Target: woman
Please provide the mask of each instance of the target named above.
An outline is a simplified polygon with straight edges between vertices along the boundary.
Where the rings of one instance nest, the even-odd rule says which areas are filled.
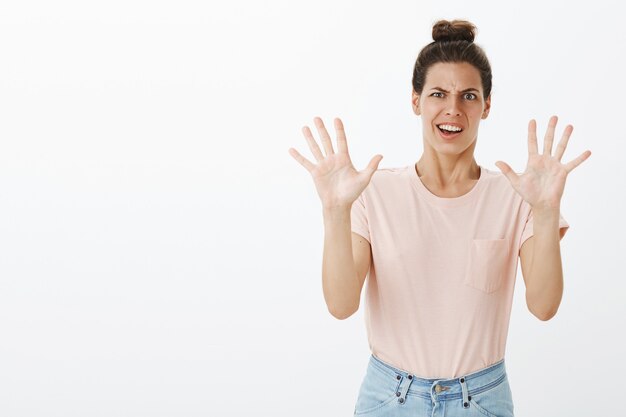
[[[356,401],[355,416],[513,416],[513,402],[504,362],[505,348],[519,254],[529,310],[540,320],[548,320],[557,312],[563,289],[559,241],[570,226],[560,213],[560,202],[567,175],[592,154],[588,150],[566,165],[560,162],[573,128],[568,124],[553,156],[552,145],[557,119],[552,116],[545,136],[543,154],[538,154],[535,121],[530,120],[528,132],[528,164],[525,172],[517,176],[506,162],[497,161],[500,173],[479,166],[473,157],[480,121],[488,116],[491,102],[491,68],[482,48],[473,43],[475,28],[469,21],[438,21],[433,28],[433,42],[422,49],[414,66],[412,99],[413,111],[422,119],[424,152],[416,164],[405,167],[377,169],[382,156],[377,154],[363,171],[357,172],[351,164],[342,122],[336,118],[337,154],[321,119],[314,120],[327,156],[323,156],[308,127],[302,131],[318,164],[314,165],[291,147],[290,154],[311,173],[323,205],[325,232],[323,260],[323,291],[330,313],[343,320],[358,310],[362,288],[369,271],[365,310],[368,339],[372,354]]]

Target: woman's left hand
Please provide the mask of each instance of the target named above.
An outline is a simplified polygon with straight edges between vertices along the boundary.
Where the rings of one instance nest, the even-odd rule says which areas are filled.
[[[512,186],[521,197],[535,209],[552,208],[560,208],[560,201],[562,197],[567,176],[572,170],[588,158],[591,154],[590,150],[585,151],[578,157],[566,164],[561,163],[561,159],[566,148],[570,136],[573,130],[573,126],[567,125],[564,131],[562,138],[558,144],[554,155],[551,155],[555,128],[558,120],[557,116],[551,116],[544,140],[543,154],[538,153],[536,129],[536,123],[534,119],[530,120],[528,127],[528,147],[529,157],[525,172],[521,175],[517,175],[507,163],[497,160],[496,165],[509,180]]]

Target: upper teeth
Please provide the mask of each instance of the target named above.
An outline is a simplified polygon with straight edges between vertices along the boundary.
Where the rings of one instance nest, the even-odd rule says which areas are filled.
[[[461,131],[462,129],[458,127],[450,125],[439,125],[440,128],[445,130],[452,131]]]

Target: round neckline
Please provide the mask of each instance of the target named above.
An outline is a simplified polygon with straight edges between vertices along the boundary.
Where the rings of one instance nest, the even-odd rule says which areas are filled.
[[[472,201],[478,194],[478,190],[482,187],[485,182],[488,170],[479,164],[480,172],[479,178],[470,191],[458,197],[440,197],[432,193],[423,183],[417,173],[415,165],[409,165],[406,169],[407,174],[410,178],[411,182],[420,195],[430,203],[436,205],[444,207],[450,207],[462,205]]]

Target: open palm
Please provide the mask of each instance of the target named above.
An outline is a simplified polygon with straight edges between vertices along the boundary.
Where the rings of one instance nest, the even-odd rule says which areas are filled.
[[[517,175],[507,163],[497,160],[496,165],[509,180],[512,186],[521,197],[534,208],[559,208],[564,189],[567,176],[572,170],[583,162],[591,155],[591,151],[587,150],[573,160],[565,164],[560,162],[567,145],[568,141],[574,127],[570,125],[566,126],[562,138],[558,144],[554,155],[552,155],[552,147],[558,116],[551,116],[545,136],[543,153],[539,155],[536,131],[536,123],[534,119],[530,120],[528,127],[528,151],[529,155],[526,169],[523,174]]]
[[[311,151],[317,161],[317,165],[310,161],[293,148],[289,148],[289,154],[308,170],[313,179],[322,204],[326,208],[351,207],[353,203],[367,186],[382,159],[382,155],[375,155],[366,168],[361,171],[355,170],[349,155],[346,136],[342,121],[338,118],[334,118],[334,126],[337,133],[337,153],[333,148],[331,138],[321,118],[315,116],[314,120],[326,155],[322,153],[308,126],[304,126],[302,130]]]

